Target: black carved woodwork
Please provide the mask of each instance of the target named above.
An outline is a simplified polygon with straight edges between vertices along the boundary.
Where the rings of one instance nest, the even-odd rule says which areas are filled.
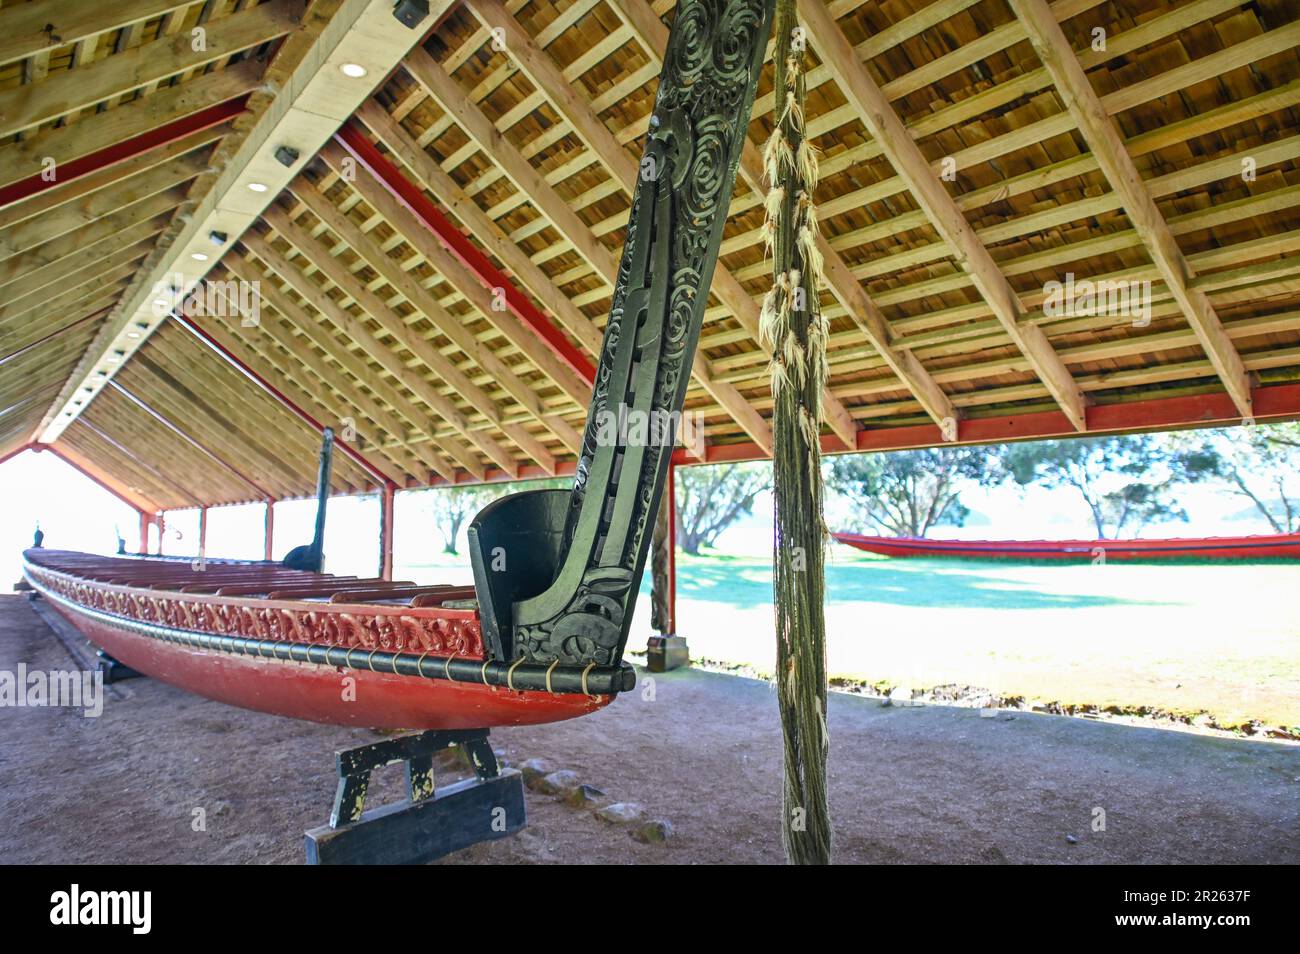
[[[572,666],[615,666],[621,661],[677,429],[641,428],[652,440],[632,439],[608,425],[634,414],[641,420],[676,422],[682,408],[770,28],[772,5],[766,0],[680,0],[672,26],[605,334],[573,490],[533,490],[504,497],[481,510],[469,527],[470,550],[486,648],[493,659]]]
[[[322,444],[319,459],[317,490],[317,499],[318,503],[313,540],[310,544],[301,545],[290,550],[282,562],[285,568],[321,573],[323,565],[323,543],[332,465],[333,432],[331,428],[325,427],[322,434]]]

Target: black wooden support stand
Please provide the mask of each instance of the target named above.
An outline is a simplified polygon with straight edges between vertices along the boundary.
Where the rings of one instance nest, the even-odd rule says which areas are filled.
[[[94,658],[88,658],[88,650],[95,649],[78,630],[52,609],[39,592],[28,587],[27,597],[34,611],[47,625],[82,669],[102,672],[105,685],[132,678],[143,677],[143,674],[120,662],[102,650],[96,650]]]
[[[423,732],[337,752],[339,780],[329,824],[305,832],[305,847],[308,864],[423,864],[479,842],[501,838],[520,830],[527,821],[520,773],[510,769],[500,771],[488,740],[488,729]],[[363,809],[372,770],[398,761],[405,762],[408,800],[370,810]],[[461,747],[469,756],[476,776],[435,790],[433,755],[454,745]]]
[[[103,675],[104,683],[109,684],[129,679],[141,677],[143,674],[122,663],[102,650],[98,650],[97,655],[97,668]]]

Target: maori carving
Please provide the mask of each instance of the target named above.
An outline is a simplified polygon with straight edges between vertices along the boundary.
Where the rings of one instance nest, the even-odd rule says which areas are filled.
[[[635,413],[640,420],[675,420],[682,407],[769,31],[771,10],[766,0],[681,0],[677,6],[629,220],[573,490],[515,494],[483,509],[470,527],[471,551],[485,639],[492,657],[580,666],[618,664],[622,654],[673,447],[672,439],[628,441],[622,433],[611,443],[603,423]]]
[[[124,618],[207,634],[352,648],[423,653],[481,659],[485,652],[479,623],[463,610],[449,611],[434,608],[360,612],[356,608],[333,610],[268,607],[257,609],[249,606],[156,591],[145,594],[97,585],[60,573],[29,566],[27,571],[44,588],[68,601]]]

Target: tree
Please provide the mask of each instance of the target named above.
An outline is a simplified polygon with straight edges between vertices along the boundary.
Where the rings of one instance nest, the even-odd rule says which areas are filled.
[[[460,532],[463,524],[487,504],[507,491],[506,487],[481,484],[438,488],[429,492],[430,509],[435,524],[443,540],[443,552],[450,555],[459,555],[458,547]]]
[[[1174,453],[1166,443],[1150,435],[1130,435],[1034,442],[1009,446],[1005,461],[1010,474],[1023,487],[1037,482],[1049,488],[1070,487],[1076,490],[1089,508],[1099,539],[1117,538],[1122,532],[1135,536],[1150,524],[1173,520],[1187,521],[1187,514],[1177,503],[1172,490],[1180,483],[1198,481],[1203,473],[1191,459]]]
[[[1300,423],[1253,426],[1233,429],[1181,433],[1170,438],[1180,469],[1196,478],[1213,480],[1234,494],[1246,498],[1278,534],[1300,532]]]
[[[961,491],[970,485],[989,486],[1002,482],[1006,475],[1001,458],[1005,449],[1001,447],[937,447],[921,450],[845,455],[834,458],[828,468],[827,485],[849,501],[861,526],[895,536],[924,537],[935,527],[941,525],[962,526],[970,511],[959,500]]]
[[[502,496],[521,491],[543,489],[571,489],[574,479],[566,477],[533,481],[467,485],[434,488],[422,493],[422,505],[431,518],[443,541],[443,553],[459,557],[459,542],[462,529],[483,507]]]
[[[687,554],[698,555],[702,546],[712,546],[720,534],[742,516],[751,513],[757,496],[771,487],[770,465],[765,463],[679,467],[676,472],[677,502],[677,542]]]

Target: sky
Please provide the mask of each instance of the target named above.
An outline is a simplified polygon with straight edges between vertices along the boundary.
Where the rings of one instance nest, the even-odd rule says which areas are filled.
[[[131,552],[139,541],[137,512],[50,453],[27,451],[0,465],[0,585],[6,589],[20,577],[20,551],[30,546],[37,521],[46,533],[46,547],[104,553],[114,552],[119,529]],[[1088,512],[1077,493],[1067,488],[1054,489],[1005,487],[968,489],[961,499],[972,511],[965,527],[937,527],[931,535],[941,538],[988,539],[1055,539],[1096,537]],[[365,577],[377,574],[379,502],[375,495],[331,498],[326,531],[326,567],[329,572]],[[1187,488],[1181,501],[1191,521],[1154,525],[1143,536],[1214,536],[1271,532],[1264,520],[1247,515],[1243,499],[1206,487]],[[264,542],[264,506],[256,504],[213,508],[209,512],[208,557],[262,559]],[[402,568],[431,561],[444,562],[441,539],[418,503],[419,491],[399,493],[395,513],[395,559],[399,577],[413,577]],[[718,541],[719,551],[746,555],[770,553],[772,509],[770,493],[758,498],[753,514],[735,523]],[[311,541],[315,511],[315,499],[282,502],[275,505],[274,557],[280,559],[294,546]],[[170,512],[162,552],[169,554],[197,553],[198,513],[191,510]],[[850,529],[847,507],[833,498],[828,500],[827,521],[832,530]]]

